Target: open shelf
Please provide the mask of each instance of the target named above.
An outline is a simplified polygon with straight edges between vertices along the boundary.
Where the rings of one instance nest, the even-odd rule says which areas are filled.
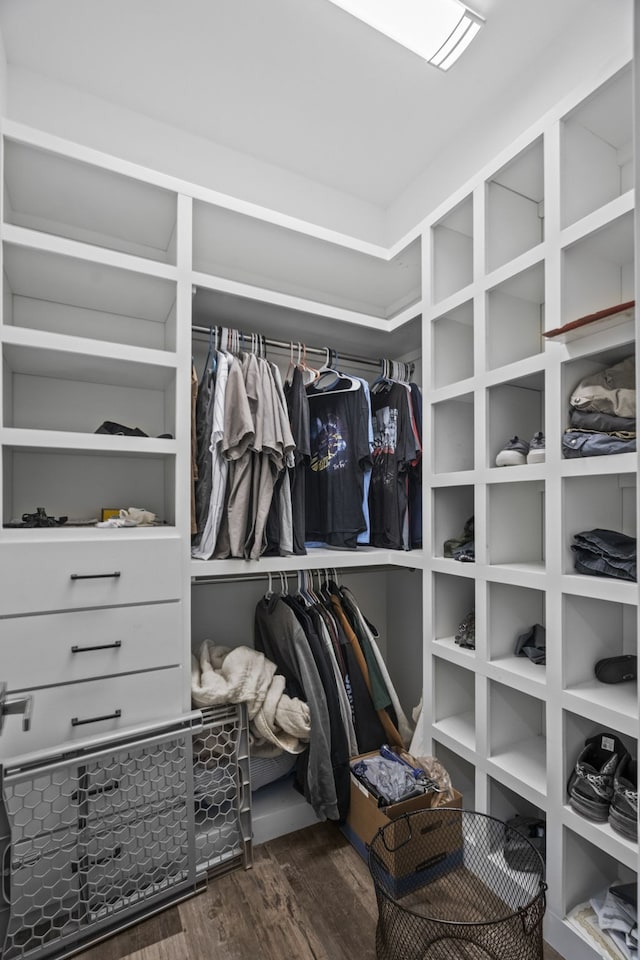
[[[412,242],[394,258],[387,260],[379,253],[369,253],[307,235],[298,231],[257,219],[223,208],[196,201],[193,214],[193,264],[195,270],[218,277],[383,318],[390,317],[421,300],[420,264],[421,246],[419,238]]]
[[[93,434],[105,420],[141,430],[148,436],[175,435],[175,368],[110,358],[93,353],[73,352],[69,350],[5,343],[3,349],[4,409],[3,426],[27,429],[83,432]],[[50,344],[69,343],[69,338],[56,340],[55,335],[49,335]]]
[[[433,320],[432,325],[432,369],[431,374],[433,387],[437,389],[472,377],[474,372],[474,338],[473,301],[467,301]]]
[[[606,843],[606,832],[609,828],[602,829],[599,836],[588,839],[566,826],[563,830],[563,896],[565,917],[571,914],[575,908],[606,890],[611,884],[619,882],[628,883],[637,881],[637,872],[619,861],[617,851],[614,855]],[[585,937],[586,941],[592,947],[594,957],[607,956],[592,938]],[[582,929],[569,919],[565,921],[571,930]]]
[[[445,736],[453,743],[457,743],[473,751],[476,743],[475,718],[475,677],[472,671],[440,659],[435,659],[434,667],[433,690],[432,694],[434,707],[434,731]]]
[[[637,739],[627,734],[619,728],[611,725],[605,725],[592,717],[591,711],[587,710],[588,716],[581,715],[568,710],[563,711],[564,778],[563,782],[567,784],[574,769],[577,760],[584,748],[586,740],[596,735],[605,734],[611,734],[616,735],[633,758],[637,758]],[[581,823],[586,819],[578,815],[579,821]],[[565,790],[565,803],[569,803]],[[619,835],[614,831],[616,837]]]
[[[158,277],[5,242],[3,248],[4,283],[3,324],[43,332],[53,332],[97,341],[96,354],[100,351],[99,343],[108,342],[161,350],[175,350],[176,336],[175,302],[176,287],[174,282]]]
[[[434,557],[444,557],[444,542],[450,539],[459,538],[462,534],[466,523],[474,514],[474,489],[472,485],[434,488],[433,493],[433,530],[432,549]]]
[[[562,302],[561,323],[565,323],[593,313],[634,299],[634,249],[633,214],[629,212],[565,247],[562,256]]]
[[[489,528],[492,532],[488,544],[488,563],[497,565],[524,564],[536,566],[542,564],[545,558],[544,527],[544,512],[545,486],[543,481],[522,481],[524,482],[492,484],[488,489]],[[509,470],[517,468],[506,467],[500,469]]]
[[[628,681],[613,684],[600,682],[595,675],[594,668],[598,660],[637,653],[637,609],[631,605],[589,597],[563,596],[563,602],[563,687],[577,701],[582,701],[582,709],[593,712],[597,709],[620,715],[620,723],[627,725],[635,723],[637,716],[637,681]]]
[[[636,537],[636,483],[635,474],[610,474],[581,477],[565,477],[562,482],[563,486],[563,572],[567,574],[575,573],[574,553],[571,549],[573,538],[576,534],[595,529],[604,529],[622,533],[632,537]]]
[[[516,436],[528,443],[537,431],[544,431],[545,376],[543,372],[538,372],[490,387],[487,392],[488,426],[488,467],[495,467],[496,457],[508,440]],[[500,467],[499,470],[509,470],[513,467]]]
[[[489,681],[489,760],[516,781],[521,781],[542,796],[546,793],[547,786],[546,763],[546,706],[544,701],[495,681]]]
[[[474,464],[474,394],[469,394],[433,404],[432,408],[433,420],[433,473],[444,473],[473,470]]]
[[[487,346],[487,368],[491,370],[542,353],[544,349],[543,333],[545,322],[545,265],[541,262],[489,289],[487,293]]]
[[[487,218],[486,265],[488,271],[492,271],[542,242],[544,238],[544,187],[543,164],[543,139],[540,137],[493,175],[486,185]]]
[[[33,513],[39,505],[44,507],[48,516],[65,516],[77,520],[100,519],[102,508],[118,508],[140,507],[155,513],[159,521],[171,525],[175,523],[175,454],[160,455],[157,451],[146,455],[132,447],[130,453],[56,449],[52,448],[5,446],[3,452],[3,524],[21,517],[23,513]],[[1,535],[14,537],[31,531],[19,529],[4,529]],[[43,532],[55,538],[58,531],[52,528]]]
[[[433,573],[433,641],[437,646],[439,655],[454,651],[458,654],[472,657],[476,655],[473,649],[461,646],[454,640],[460,623],[471,612],[475,610],[475,583],[473,579],[438,573]]]
[[[5,138],[4,169],[4,218],[7,223],[167,263],[175,263],[175,235],[177,216],[177,196],[172,192],[142,181],[24,143]]]
[[[633,187],[633,117],[631,68],[624,68],[563,118],[561,128],[561,212],[562,226],[566,227],[625,193]]]
[[[546,600],[544,591],[519,586],[493,582],[488,584],[488,627],[487,631],[488,653],[488,660],[502,670],[512,673],[515,681],[519,678],[525,678],[531,681],[544,684],[546,677],[546,665],[536,664],[525,656],[515,656],[515,649],[518,638],[537,623],[544,627],[546,623]]]
[[[432,294],[433,302],[437,303],[467,286],[473,281],[473,197],[469,196],[432,227],[433,247],[433,281]]]

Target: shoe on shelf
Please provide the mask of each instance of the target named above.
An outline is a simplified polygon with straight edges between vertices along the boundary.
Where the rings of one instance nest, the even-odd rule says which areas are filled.
[[[588,738],[576,761],[575,766],[567,785],[570,806],[579,814],[594,822],[606,822],[609,818],[610,805],[614,794],[614,777],[619,766],[629,755],[626,749],[617,736],[606,732],[602,732]]]
[[[496,466],[521,465],[526,463],[530,444],[514,435],[504,446],[499,452],[496,457]]]
[[[608,817],[610,825],[614,831],[635,842],[638,834],[637,826],[638,806],[637,777],[637,761],[627,754],[620,763],[614,776],[613,794]]]
[[[529,443],[529,451],[527,455],[526,461],[528,464],[537,463],[545,462],[545,435],[541,432],[536,432]]]

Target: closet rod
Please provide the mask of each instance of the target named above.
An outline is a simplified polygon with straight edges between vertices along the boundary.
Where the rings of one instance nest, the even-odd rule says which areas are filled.
[[[381,363],[380,359],[367,358],[344,354],[337,352],[338,360],[352,364],[362,366],[362,365],[369,366],[379,369]],[[262,341],[267,348],[278,349],[288,352],[293,348],[296,353],[298,341],[283,341],[265,337],[261,337]],[[326,357],[327,350],[325,348],[313,347],[302,344],[307,354],[311,353],[322,357]],[[195,325],[191,327],[193,332],[210,335],[212,328]],[[413,374],[413,361],[409,361],[407,365],[410,366]]]
[[[254,582],[261,579],[268,580],[268,572],[256,572],[255,574],[229,575],[208,575],[201,577],[196,575],[191,577],[192,585],[236,583]],[[322,566],[310,568],[313,572],[327,570],[335,573],[340,577],[347,574],[362,572],[366,573],[387,571],[391,569],[405,569],[414,573],[416,568],[406,567],[401,568],[386,564],[380,564],[360,567],[336,568],[332,566]],[[281,573],[287,577],[293,576],[297,577],[298,569],[285,571],[275,570],[271,571],[274,586],[276,586]]]

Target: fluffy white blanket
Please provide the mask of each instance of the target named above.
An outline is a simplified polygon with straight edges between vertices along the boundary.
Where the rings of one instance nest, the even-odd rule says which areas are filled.
[[[310,713],[308,705],[297,698],[292,698],[284,693],[285,678],[276,673],[276,666],[261,653],[246,646],[230,648],[215,645],[208,639],[201,644],[197,657],[192,655],[192,698],[195,705],[201,707],[219,704],[246,702],[249,716],[252,751],[261,756],[276,755],[283,751],[294,754],[300,753],[307,747],[310,735]]]

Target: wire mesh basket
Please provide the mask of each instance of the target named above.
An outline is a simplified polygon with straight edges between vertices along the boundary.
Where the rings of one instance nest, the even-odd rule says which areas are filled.
[[[383,826],[373,838],[369,850],[369,865],[375,888],[378,907],[376,950],[378,960],[543,960],[542,924],[545,908],[544,861],[535,846],[521,833],[496,818],[480,813],[447,808],[430,808],[410,813]],[[509,863],[505,858],[505,849],[509,851]]]

